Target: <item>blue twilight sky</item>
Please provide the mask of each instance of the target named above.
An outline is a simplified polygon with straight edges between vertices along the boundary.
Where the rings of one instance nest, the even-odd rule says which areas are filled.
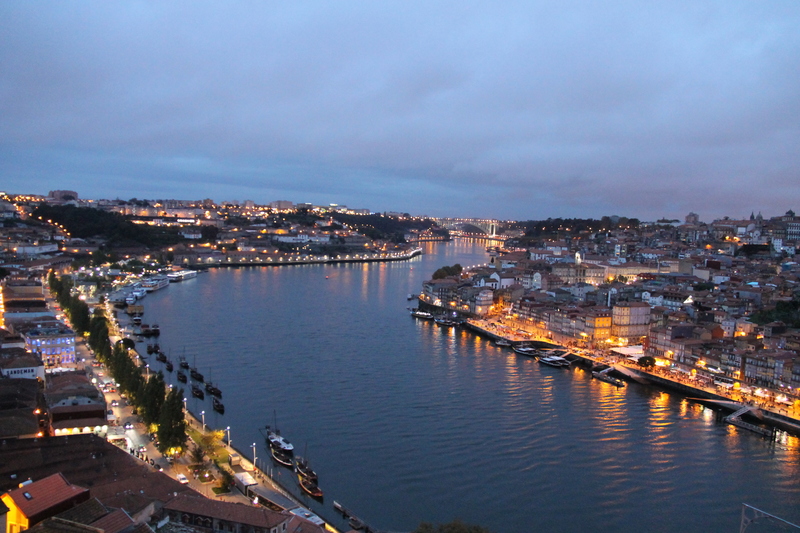
[[[705,221],[717,216],[772,215],[800,209],[800,11],[799,1],[698,1],[585,0],[479,2],[397,1],[274,2],[8,1],[0,2],[0,191],[44,194],[53,189],[73,189],[86,198],[161,198],[308,202],[433,215],[526,219],[623,215],[645,219],[678,218],[693,210]]]

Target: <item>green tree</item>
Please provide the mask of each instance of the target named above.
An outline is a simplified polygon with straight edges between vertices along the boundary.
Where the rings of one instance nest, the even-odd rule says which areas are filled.
[[[643,367],[644,368],[651,368],[656,365],[654,364],[656,363],[655,359],[651,356],[643,356],[638,359],[638,365]]]
[[[432,274],[432,279],[443,279],[451,276],[455,276],[460,274],[463,269],[460,264],[456,264],[452,266],[445,266],[438,269]]]
[[[166,397],[159,416],[157,433],[158,441],[158,448],[160,452],[165,453],[171,449],[183,449],[187,440],[186,429],[186,424],[183,411],[183,401],[184,393],[183,389],[174,388],[169,390]]]

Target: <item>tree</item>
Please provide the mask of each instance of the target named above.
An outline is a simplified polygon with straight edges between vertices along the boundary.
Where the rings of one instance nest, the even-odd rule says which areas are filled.
[[[638,364],[644,368],[651,368],[656,365],[655,364],[655,359],[651,356],[643,356],[638,359]]]
[[[158,442],[158,448],[160,452],[165,453],[170,450],[182,450],[185,446],[187,438],[186,431],[186,424],[183,411],[183,401],[184,389],[173,388],[169,390],[161,409],[158,421],[158,428],[157,432]]]
[[[452,266],[445,266],[440,268],[433,273],[432,278],[433,280],[447,278],[447,277],[459,275],[463,269],[460,264],[456,264]]]

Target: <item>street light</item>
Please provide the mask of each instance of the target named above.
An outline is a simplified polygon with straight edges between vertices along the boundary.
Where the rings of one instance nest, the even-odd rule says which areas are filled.
[[[254,443],[252,444],[253,452],[253,461],[254,471],[256,467],[256,459],[257,461],[256,452],[256,443]]]
[[[183,399],[184,409],[184,411],[187,411],[187,399],[185,396]]]
[[[227,444],[229,448],[231,447],[230,426],[228,426],[226,427],[227,437]]]
[[[203,431],[205,431],[205,413],[204,409],[201,413],[202,421]]]

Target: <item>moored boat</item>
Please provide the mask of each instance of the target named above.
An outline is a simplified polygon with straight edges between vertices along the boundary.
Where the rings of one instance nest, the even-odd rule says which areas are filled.
[[[495,340],[495,344],[496,346],[505,347],[511,347],[512,343],[508,340],[503,338],[499,338]]]
[[[184,372],[183,372],[179,370],[177,373],[177,377],[178,381],[183,383],[187,383],[187,377]]]
[[[415,318],[423,319],[428,320],[435,318],[434,317],[431,313],[417,309],[413,309],[410,313],[411,316]]]
[[[196,381],[203,382],[204,380],[204,376],[195,368],[191,368],[190,371],[190,377]]]
[[[625,386],[624,381],[608,374],[611,369],[607,369],[602,371],[592,371],[592,377],[599,380],[613,385],[617,387],[621,387]]]
[[[187,370],[189,369],[189,364],[186,360],[184,356],[181,356],[179,359],[179,364],[180,368]]]
[[[192,383],[191,389],[192,395],[197,398],[202,400],[205,396],[203,390],[197,386],[193,384]]]
[[[319,487],[315,479],[308,478],[303,476],[298,473],[298,478],[299,484],[302,490],[311,496],[318,499],[322,499],[324,495],[323,491]]]
[[[291,468],[293,465],[293,460],[292,456],[288,454],[284,451],[278,448],[270,446],[269,448],[272,458],[278,463],[284,466]]]
[[[530,357],[535,357],[539,355],[539,351],[535,348],[528,346],[514,346],[513,348],[514,352],[518,353],[518,354]]]
[[[549,366],[561,368],[568,368],[570,365],[569,361],[564,358],[560,356],[552,355],[541,357],[537,360],[541,363]]]
[[[206,383],[205,381],[205,388],[208,393],[218,398],[221,398],[222,396],[221,390],[214,385],[211,381],[207,381]]]
[[[157,351],[156,354],[156,359],[161,362],[166,362],[167,360],[167,358],[166,354],[161,351]]]
[[[165,363],[165,367],[168,372],[172,372],[174,368],[173,364],[170,360],[166,360]]]
[[[225,410],[224,404],[215,397],[213,397],[212,400],[212,406],[215,411],[221,414],[224,414]]]

